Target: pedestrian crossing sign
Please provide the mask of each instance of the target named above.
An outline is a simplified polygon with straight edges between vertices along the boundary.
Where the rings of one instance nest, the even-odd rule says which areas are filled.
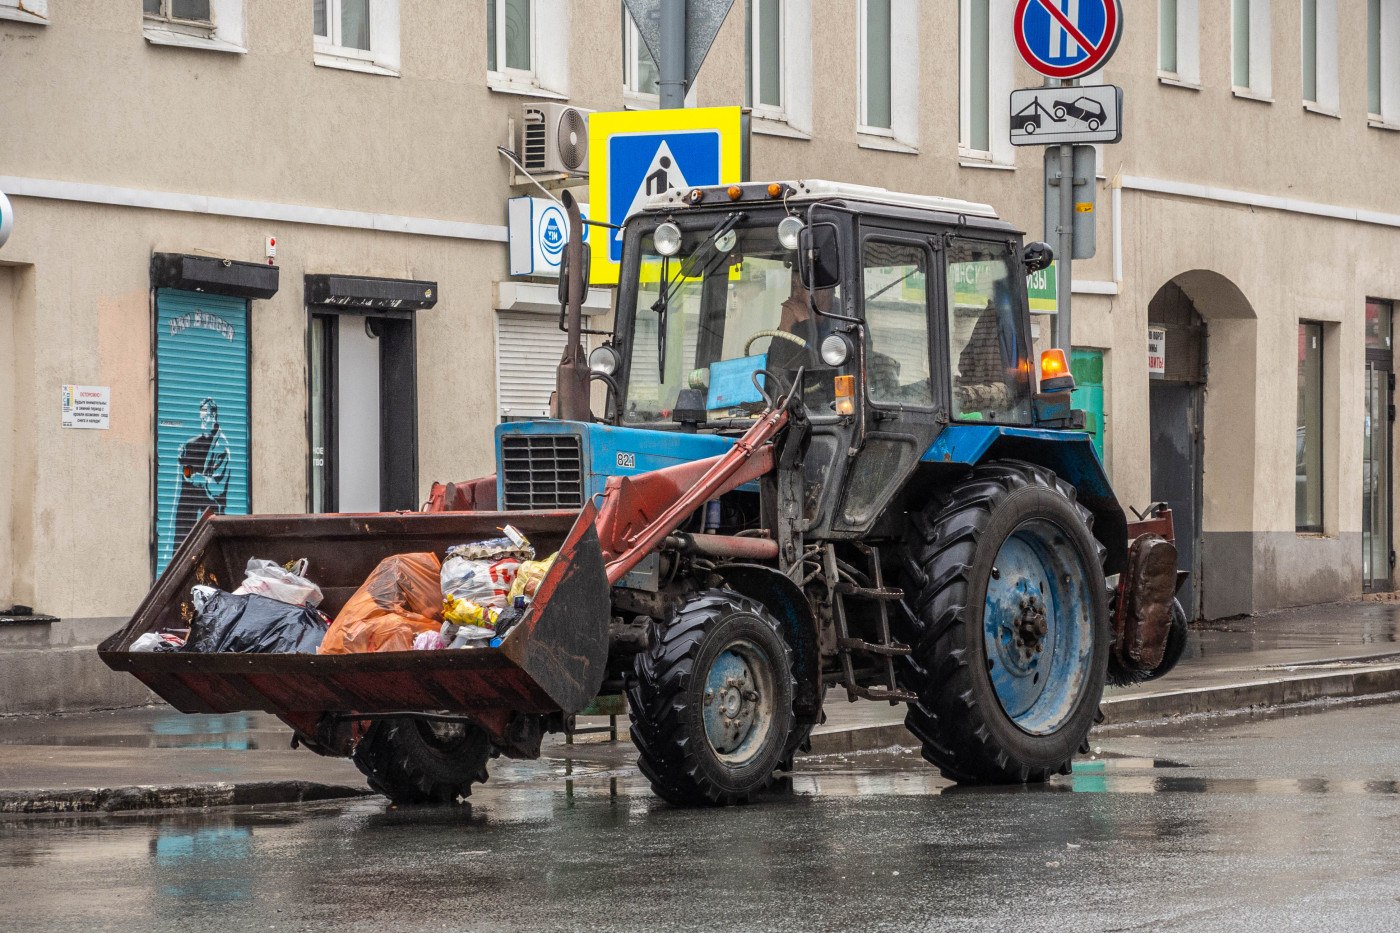
[[[651,196],[672,189],[684,191],[696,187],[741,182],[741,147],[740,108],[734,107],[592,113],[589,118],[589,191],[594,217],[619,226]],[[591,280],[594,284],[615,284],[618,280],[622,250],[622,230],[599,230],[590,238],[592,251]]]

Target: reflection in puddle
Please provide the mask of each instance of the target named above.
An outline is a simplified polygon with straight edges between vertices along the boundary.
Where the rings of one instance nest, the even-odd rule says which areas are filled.
[[[168,897],[195,899],[208,904],[247,900],[251,896],[249,880],[245,873],[221,869],[218,863],[246,861],[252,854],[252,834],[249,828],[238,826],[220,826],[186,830],[164,829],[149,843],[157,871],[164,882],[159,889],[161,894]]]

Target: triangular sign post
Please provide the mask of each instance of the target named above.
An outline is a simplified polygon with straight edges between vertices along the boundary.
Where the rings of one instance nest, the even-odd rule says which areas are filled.
[[[734,0],[686,0],[686,44],[685,87],[689,90],[727,15]],[[623,0],[654,60],[660,63],[661,35],[661,9],[663,4],[672,0]]]

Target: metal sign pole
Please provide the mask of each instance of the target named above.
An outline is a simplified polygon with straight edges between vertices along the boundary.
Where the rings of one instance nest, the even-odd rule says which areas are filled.
[[[1065,351],[1067,360],[1072,353],[1072,267],[1074,248],[1074,201],[1075,197],[1074,148],[1073,144],[1061,144],[1059,149],[1059,226],[1057,288],[1057,309],[1054,345]],[[1060,80],[1060,87],[1073,87],[1078,85],[1078,80]]]
[[[687,20],[686,0],[662,0],[660,12],[660,37],[661,53],[659,63],[659,106],[664,109],[683,108],[685,104],[686,89],[685,85]]]
[[[1059,145],[1059,238],[1057,254],[1059,258],[1057,281],[1058,289],[1055,346],[1069,353],[1071,349],[1071,325],[1072,277],[1074,197],[1073,144]]]

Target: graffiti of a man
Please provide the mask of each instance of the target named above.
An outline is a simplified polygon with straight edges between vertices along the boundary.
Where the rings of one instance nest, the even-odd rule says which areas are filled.
[[[199,404],[200,433],[184,442],[179,449],[177,459],[178,470],[177,477],[178,488],[172,519],[174,541],[176,546],[183,541],[205,509],[211,507],[221,515],[226,509],[230,474],[231,452],[226,438],[219,426],[217,404],[213,398],[206,398]]]

